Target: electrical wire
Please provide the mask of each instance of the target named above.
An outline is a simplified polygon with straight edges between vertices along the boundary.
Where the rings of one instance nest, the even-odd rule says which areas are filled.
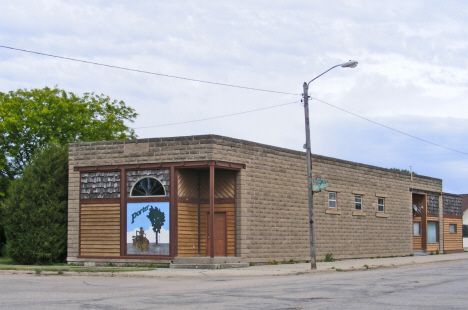
[[[24,52],[34,54],[66,60],[83,63],[106,67],[123,70],[153,75],[171,78],[189,81],[204,83],[208,84],[242,89],[273,93],[281,94],[294,95],[301,95],[299,94],[279,91],[263,89],[236,85],[217,82],[203,80],[184,77],[153,72],[129,68],[106,64],[83,60],[78,59],[39,52],[6,46],[0,45],[1,48]]]
[[[322,103],[339,110],[372,123],[385,128],[393,131],[421,141],[429,144],[449,150],[455,152],[465,155],[468,155],[468,153],[460,151],[447,147],[440,145],[435,143],[415,136],[404,132],[385,125],[364,117],[331,104],[316,98],[312,98],[310,99],[316,100]]]
[[[199,122],[204,121],[233,116],[245,114],[258,111],[270,109],[293,104],[301,102],[299,100],[297,101],[292,102],[271,106],[257,109],[246,111],[235,113],[217,116],[202,119],[172,123],[157,125],[152,126],[140,127],[132,128],[135,129],[142,129],[160,127],[170,126],[183,124]]]
[[[235,88],[258,91],[291,95],[301,95],[299,94],[249,87],[236,85],[203,80],[165,74],[135,69],[100,63],[66,57],[34,51],[16,48],[8,46],[0,45],[1,48],[24,52],[34,54],[66,60],[89,64],[106,67],[123,70],[171,78],[215,85]],[[407,136],[420,141],[458,153],[465,155],[468,155],[468,153],[460,151],[447,147],[438,144],[412,135],[385,125],[351,112],[316,98],[311,98],[329,106],[382,127]],[[217,116],[208,118],[188,121],[143,127],[137,127],[132,129],[140,129],[161,127],[198,122],[233,116],[259,111],[296,103],[299,101],[295,101],[288,103],[282,104],[263,108],[224,115]]]

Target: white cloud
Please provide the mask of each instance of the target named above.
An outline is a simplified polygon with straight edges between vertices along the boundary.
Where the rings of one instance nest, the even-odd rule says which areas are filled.
[[[395,1],[383,3],[374,1],[335,1],[241,2],[184,1],[180,2],[116,1],[38,1],[19,0],[2,3],[0,14],[0,44],[92,61],[149,71],[232,84],[297,93],[296,97],[228,88],[125,71],[0,49],[0,91],[57,85],[62,88],[79,93],[94,91],[126,102],[140,114],[133,127],[140,127],[198,119],[248,110],[299,100],[303,84],[332,66],[350,59],[357,59],[360,63],[356,69],[335,69],[312,83],[310,92],[312,96],[367,117],[463,151],[467,151],[466,131],[456,127],[466,122],[468,87],[467,7],[463,1]],[[388,167],[416,162],[410,150],[420,143],[390,131],[381,130],[356,118],[317,102],[312,102],[311,113],[315,150],[325,155]],[[234,117],[182,125],[136,130],[140,137],[174,136],[213,133],[301,150],[304,142],[303,109],[297,104]],[[442,165],[441,161],[464,163],[467,156],[442,150],[446,157],[434,156],[434,152],[417,153],[418,160],[430,166]],[[447,174],[427,169],[428,174],[444,175],[444,183],[465,192],[453,183],[468,183],[468,177],[453,169]],[[376,147],[386,150],[373,157]],[[434,126],[441,123],[445,124],[436,130]]]

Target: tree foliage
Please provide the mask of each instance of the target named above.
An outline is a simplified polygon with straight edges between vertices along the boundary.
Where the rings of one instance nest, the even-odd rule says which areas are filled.
[[[38,151],[32,160],[30,164],[26,165],[21,177],[15,178],[8,190],[8,194],[2,205],[2,212],[4,216],[4,228],[7,241],[7,254],[16,261],[23,264],[30,264],[54,262],[63,262],[66,258],[67,232],[67,193],[68,169],[67,148],[54,144]]]
[[[148,218],[151,222],[154,233],[155,231],[156,237],[156,244],[158,244],[158,233],[159,235],[161,229],[164,224],[165,220],[165,214],[159,208],[151,206],[149,212],[147,216]]]
[[[67,92],[56,87],[51,89],[46,87],[42,89],[21,89],[0,94],[0,161],[1,175],[11,178],[21,173],[24,167],[30,160],[32,155],[38,149],[52,143],[63,145],[73,142],[80,142],[136,138],[134,131],[124,124],[125,120],[133,122],[137,115],[133,109],[126,106],[123,101],[111,100],[108,96],[86,93],[82,96],[78,96],[71,92]]]

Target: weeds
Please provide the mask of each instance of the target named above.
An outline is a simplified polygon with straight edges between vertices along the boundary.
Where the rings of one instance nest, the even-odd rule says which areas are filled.
[[[367,269],[369,269],[369,265],[366,264],[362,266],[365,267]]]
[[[267,265],[278,265],[278,261],[274,260],[269,260],[267,263]]]
[[[333,258],[333,254],[330,252],[331,253],[327,253],[324,261],[327,262],[333,262],[336,260]]]

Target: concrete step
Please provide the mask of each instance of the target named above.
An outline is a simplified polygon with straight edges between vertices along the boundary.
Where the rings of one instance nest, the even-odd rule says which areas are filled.
[[[240,257],[213,257],[215,258],[207,257],[175,257],[173,260],[173,264],[235,264],[242,263],[242,261]]]
[[[414,251],[413,254],[415,256],[427,256],[427,252],[425,251]]]

